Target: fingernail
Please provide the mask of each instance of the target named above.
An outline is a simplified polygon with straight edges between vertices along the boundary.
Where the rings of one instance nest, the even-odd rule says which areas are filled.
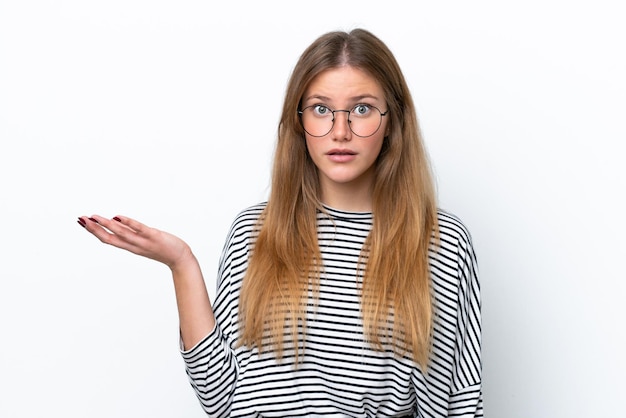
[[[79,216],[77,223],[78,221],[78,224],[82,226],[84,229],[85,227],[85,221],[81,218]]]
[[[112,219],[118,222],[121,222],[121,219],[120,218],[116,216],[117,217],[113,217]]]
[[[87,218],[93,222],[98,223],[99,223],[95,218],[91,217]]]

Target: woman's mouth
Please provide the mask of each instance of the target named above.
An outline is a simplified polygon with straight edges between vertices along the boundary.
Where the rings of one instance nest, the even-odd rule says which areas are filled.
[[[330,160],[334,162],[343,163],[351,161],[356,158],[357,153],[351,150],[345,149],[333,149],[326,153]]]

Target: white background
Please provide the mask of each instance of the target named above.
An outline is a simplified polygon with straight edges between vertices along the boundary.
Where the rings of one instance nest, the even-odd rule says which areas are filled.
[[[0,417],[204,417],[187,380],[177,346],[177,315],[170,275],[165,267],[99,243],[76,223],[77,215],[127,215],[185,238],[199,256],[212,296],[218,259],[228,227],[238,211],[267,197],[274,138],[286,81],[300,53],[317,36],[329,30],[365,27],[383,39],[397,56],[412,90],[437,179],[441,206],[459,215],[471,230],[480,262],[483,296],[485,409],[488,417],[625,417],[625,240],[626,225],[624,149],[626,138],[626,16],[616,2],[600,1],[438,1],[215,2],[201,1],[16,1],[0,1],[0,334]]]

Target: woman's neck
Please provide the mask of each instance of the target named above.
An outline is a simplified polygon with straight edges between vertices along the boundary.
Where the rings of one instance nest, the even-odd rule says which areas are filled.
[[[330,185],[322,185],[322,189],[321,200],[323,204],[336,209],[351,212],[368,212],[372,211],[372,192],[371,187],[354,187],[354,185],[347,185],[334,184]]]

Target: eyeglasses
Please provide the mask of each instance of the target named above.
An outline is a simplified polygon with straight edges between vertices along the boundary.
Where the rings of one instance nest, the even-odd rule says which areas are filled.
[[[368,137],[374,135],[378,130],[382,123],[382,117],[388,115],[389,109],[384,113],[374,106],[367,104],[358,104],[349,110],[333,110],[324,105],[317,104],[306,107],[298,112],[300,116],[302,125],[305,131],[310,135],[314,137],[321,137],[326,135],[333,129],[336,112],[344,112],[348,113],[347,117],[349,129],[356,135],[360,137]]]

